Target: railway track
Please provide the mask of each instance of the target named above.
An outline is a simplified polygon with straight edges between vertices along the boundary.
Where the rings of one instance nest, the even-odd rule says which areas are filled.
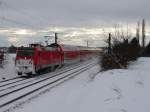
[[[23,85],[27,84],[25,85],[32,83],[33,83],[33,81],[43,80],[41,79],[43,78],[52,77],[56,74],[59,74],[67,72],[69,70],[74,69],[90,62],[84,62],[79,64],[73,65],[70,67],[65,67],[61,69],[58,69],[57,71],[45,74],[41,75],[43,76],[39,76],[32,78],[26,78],[20,79],[16,81],[7,83],[7,84],[0,85],[0,94],[1,96],[1,92],[4,91],[9,90],[9,92],[12,88],[15,89],[15,87],[19,86],[22,87],[19,85]],[[46,76],[47,75],[49,76]]]
[[[5,82],[13,80],[20,78],[21,77],[14,77],[9,79],[1,81],[0,80],[0,84],[4,82]]]
[[[31,79],[35,80],[36,79],[43,77],[47,76],[45,75],[48,74],[50,75],[56,72],[58,72],[62,71],[66,69],[70,69],[72,67],[82,65],[84,63],[86,64],[87,62],[83,62],[81,63],[76,63],[75,65],[71,65],[68,67],[64,67],[60,69],[56,70],[58,71],[53,72],[44,74],[31,78],[28,79],[24,77],[16,77],[2,81],[0,83],[0,90],[1,92],[1,88],[7,88],[9,85],[14,86],[12,85],[18,83],[19,84],[24,83],[25,80],[29,80],[29,83]]]
[[[52,86],[54,86],[59,82],[61,82],[67,79],[75,76],[81,73],[82,72],[83,72],[91,67],[96,64],[95,61],[94,63],[90,63],[81,67],[82,66],[63,72],[65,73],[59,73],[53,76],[45,78],[37,82],[35,82],[29,85],[27,85],[18,89],[16,89],[12,91],[0,95],[0,108],[7,109],[7,106],[10,105],[15,102],[19,100],[36,92],[46,87],[54,85]]]
[[[0,88],[6,86],[16,83],[26,80],[25,78],[21,78],[19,77],[17,81],[13,81],[8,83],[8,81],[6,84],[2,84],[1,83]]]

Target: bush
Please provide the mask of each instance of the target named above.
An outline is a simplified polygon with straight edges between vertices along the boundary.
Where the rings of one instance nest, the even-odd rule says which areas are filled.
[[[122,42],[118,42],[113,44],[112,47],[111,53],[104,53],[102,56],[101,62],[101,66],[103,70],[111,69],[126,68],[127,68],[129,61],[132,61],[137,59],[139,55],[140,50],[140,46],[137,39],[135,38],[134,38],[129,42],[128,43],[128,39],[127,39]]]
[[[128,51],[127,49],[128,55],[128,61],[133,61],[137,59],[139,57],[141,48],[137,39],[135,38],[133,38],[128,46]]]
[[[119,68],[126,68],[127,66],[127,62],[124,58],[123,60],[123,57],[118,57],[114,55],[106,53],[105,52],[102,56],[101,63],[102,70],[114,69]]]

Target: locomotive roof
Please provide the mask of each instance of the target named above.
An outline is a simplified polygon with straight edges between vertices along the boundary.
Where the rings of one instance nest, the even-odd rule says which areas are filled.
[[[79,50],[79,47],[78,46],[68,45],[62,44],[60,45],[63,50],[66,51],[73,51],[71,50],[75,51]]]
[[[60,47],[60,45],[56,43],[52,43],[51,45],[48,45],[48,47]]]
[[[80,49],[76,46],[71,45],[61,44],[54,43],[50,45],[47,46],[50,47],[60,47],[65,51],[70,51],[74,50],[75,51]]]

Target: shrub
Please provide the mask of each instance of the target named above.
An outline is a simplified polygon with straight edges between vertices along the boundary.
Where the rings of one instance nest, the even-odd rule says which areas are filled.
[[[128,51],[128,61],[133,61],[137,59],[139,57],[141,48],[137,39],[138,38],[133,38],[130,43],[129,42],[127,53]]]
[[[121,69],[126,68],[127,68],[128,63],[127,62],[126,58],[118,55],[119,56],[116,55],[105,53],[102,55],[101,62],[101,64],[102,70],[115,69],[123,68]]]
[[[131,61],[136,60],[139,55],[140,50],[140,46],[137,39],[135,38],[134,38],[129,42],[128,43],[128,39],[124,39],[124,41],[122,42],[118,42],[113,44],[112,47],[111,53],[104,53],[102,56],[101,62],[101,66],[103,70],[111,69],[126,68],[127,68],[129,61]]]

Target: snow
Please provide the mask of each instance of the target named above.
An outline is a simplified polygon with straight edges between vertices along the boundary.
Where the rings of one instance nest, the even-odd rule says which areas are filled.
[[[150,65],[150,59],[148,58],[138,58],[140,59],[136,62],[132,63],[128,69],[124,70],[123,69],[104,71],[106,72],[99,72],[100,66],[98,65],[94,66],[89,70],[60,85],[52,89],[39,97],[34,99],[29,103],[26,104],[20,108],[16,109],[15,112],[51,112],[49,111],[56,112],[149,112],[150,110],[150,103],[149,99],[150,89],[150,77],[149,73]],[[99,73],[99,74],[95,75],[98,71]]]
[[[139,58],[138,61],[131,63],[128,69],[118,69],[100,72],[100,66],[98,65],[94,66],[87,71],[55,87],[50,89],[37,97],[33,98],[31,101],[27,102],[23,105],[14,109],[13,111],[18,112],[51,112],[49,111],[56,112],[150,112],[150,103],[149,99],[150,89],[150,77],[149,73],[150,69],[150,58]],[[5,77],[7,79],[17,76],[15,72],[14,65],[14,60],[15,54],[9,54],[6,63],[3,68],[0,68],[0,81],[4,79],[1,78]]]
[[[15,54],[7,54],[7,57],[5,61],[4,60],[4,65],[0,67],[0,81],[4,80],[3,79],[3,78],[8,79],[15,77],[17,77],[17,75],[15,71],[15,65],[14,67],[15,61],[14,63],[15,58]]]
[[[111,70],[103,72],[99,72],[101,66],[97,65],[87,71],[77,76],[46,92],[38,97],[27,103],[20,108],[13,111],[20,112],[50,112],[48,111],[57,112],[150,112],[150,103],[149,99],[150,89],[150,77],[149,73],[150,69],[150,58],[139,58],[137,62],[132,62],[128,69],[121,69]],[[1,78],[5,77],[7,79],[18,76],[15,72],[14,61],[15,54],[8,54],[8,57],[3,67],[0,68],[0,81],[4,79]],[[42,85],[36,85],[40,87]],[[29,90],[24,90],[27,92]]]

